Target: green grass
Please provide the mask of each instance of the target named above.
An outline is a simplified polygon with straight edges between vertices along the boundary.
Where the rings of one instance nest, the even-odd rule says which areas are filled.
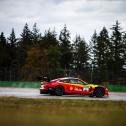
[[[126,124],[126,102],[124,101],[102,101],[72,100],[61,100],[41,99],[29,99],[10,97],[0,97],[0,126],[51,126],[125,126]]]

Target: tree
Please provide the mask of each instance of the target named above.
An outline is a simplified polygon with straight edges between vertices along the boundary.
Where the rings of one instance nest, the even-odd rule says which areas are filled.
[[[46,67],[46,74],[47,74],[52,77],[54,78],[58,76],[59,73],[60,75],[60,71],[62,73],[61,67],[60,66],[61,52],[59,44],[59,40],[58,42],[57,38],[56,34],[57,35],[54,29],[52,32],[49,28],[49,30],[45,31],[44,37],[43,35],[42,38],[39,43],[41,50],[44,50],[45,51],[47,55],[46,54],[47,59],[48,67],[46,65],[45,69]]]
[[[57,41],[56,36],[56,32],[54,31],[50,31],[50,28],[49,30],[45,32],[44,36],[42,36],[41,41],[40,39],[37,45],[32,47],[27,50],[27,54],[26,61],[22,69],[22,76],[23,78],[27,75],[25,74],[29,75],[28,78],[30,80],[32,80],[36,78],[36,77],[44,74],[45,75],[49,75],[51,77],[56,76],[56,72],[59,67],[60,69],[60,61],[59,63],[60,57],[61,52],[60,54],[58,39]]]
[[[21,34],[21,38],[20,38],[18,43],[19,43],[17,48],[18,50],[18,58],[20,66],[20,69],[25,63],[25,62],[27,55],[27,50],[33,46],[32,38],[32,34],[29,28],[27,23],[26,23],[23,29],[23,32]]]
[[[123,43],[123,52],[124,52],[122,56],[124,60],[124,63],[123,68],[126,72],[126,32],[124,32],[123,37],[123,41],[122,39]]]
[[[94,33],[92,41],[93,41],[93,50],[94,56],[93,60],[94,58],[93,64],[94,62],[93,68],[95,73],[98,73],[95,75],[99,75],[96,78],[99,80],[103,81],[107,81],[108,79],[108,74],[107,69],[108,71],[108,66],[107,66],[109,61],[110,49],[110,43],[107,29],[104,26],[103,28],[100,33],[100,34],[96,36],[96,32]]]
[[[15,59],[16,61],[17,55],[17,39],[15,35],[14,29],[12,29],[12,31],[8,39],[9,47],[10,60],[13,61]]]
[[[56,33],[54,29],[52,32],[49,28],[49,30],[45,31],[44,36],[42,36],[41,40],[39,42],[39,46],[42,48],[48,49],[50,46],[59,46],[59,42],[56,37]]]
[[[107,29],[104,27],[103,28],[99,35],[97,39],[98,43],[97,41],[97,63],[99,71],[100,77],[102,78],[99,78],[103,81],[108,81],[108,67],[110,52],[110,42]]]
[[[16,47],[17,42],[16,44],[17,40],[15,34],[14,28],[13,28],[11,33],[8,39],[9,41],[10,46],[12,47]]]
[[[97,81],[97,57],[96,59],[97,55],[97,40],[98,36],[96,30],[95,30],[91,38],[90,45],[89,43],[90,55],[90,60],[91,58],[90,64],[91,62],[90,69],[90,81],[93,83],[96,79]]]
[[[36,22],[33,26],[32,33],[32,39],[33,45],[34,45],[38,44],[39,40],[41,40],[41,33],[39,33],[39,28],[38,30]]]
[[[23,32],[21,33],[20,44],[22,47],[26,49],[32,46],[33,45],[32,38],[32,33],[29,28],[27,23],[26,23],[23,29]]]
[[[51,77],[55,75],[52,75],[57,73],[54,73],[58,67],[59,69],[59,64],[60,52],[58,48],[56,47],[58,46],[51,46],[47,49],[42,49],[38,47],[34,47],[30,48],[27,52],[27,56],[25,64],[22,69],[22,78],[24,78],[28,80],[35,80],[37,76],[44,75],[49,75]],[[55,76],[57,76],[56,74]]]
[[[6,45],[6,39],[3,32],[1,32],[0,37],[0,45],[3,47],[7,46]]]
[[[96,50],[97,46],[97,40],[98,36],[96,30],[95,30],[91,38],[91,40],[89,45],[90,51],[91,61],[92,67],[96,67],[96,61],[97,63],[96,59],[96,55],[97,49]]]
[[[27,56],[26,61],[22,68],[22,72],[21,76],[22,76],[21,78],[25,80],[31,80],[36,79],[37,76],[41,74],[39,73],[41,73],[43,69],[45,69],[46,66],[44,66],[48,64],[47,63],[45,52],[40,50],[40,48],[32,47],[28,49],[27,52]]]
[[[18,55],[17,42],[18,39],[16,38],[14,29],[12,29],[12,31],[8,39],[8,43],[9,47],[8,46],[9,57],[9,61],[10,59],[9,64],[9,68],[8,72],[9,70],[11,75],[10,76],[10,80],[17,80],[17,79],[16,75],[19,73],[17,73],[19,65]]]
[[[7,73],[10,62],[9,61],[9,55],[8,48],[8,44],[3,32],[0,34],[0,80],[8,80],[8,78]]]
[[[89,64],[89,48],[84,39],[83,40],[80,36],[76,36],[76,38],[73,45],[73,65],[75,69],[77,72],[77,74],[82,73],[84,74],[82,75],[86,77],[86,75],[88,70]]]
[[[7,47],[8,47],[6,39],[3,32],[0,34],[0,55],[1,53],[0,58],[0,67],[4,67],[8,65],[8,54]]]
[[[115,25],[112,25],[114,26],[110,29],[112,30],[111,41],[112,44],[111,49],[111,55],[112,53],[111,62],[111,69],[113,73],[114,78],[117,79],[118,79],[119,75],[120,72],[122,71],[124,63],[125,62],[123,57],[124,53],[123,47],[122,34],[120,24],[117,20]]]
[[[58,77],[61,73],[62,75],[62,71],[60,67],[60,61],[61,53],[59,47],[60,46],[51,46],[46,50],[47,54],[48,65],[47,72],[48,70],[48,75],[49,73],[51,77],[54,78]]]
[[[122,42],[123,40],[123,45],[122,52],[123,50],[122,57],[122,58],[124,62],[121,74],[122,81],[120,82],[125,85],[126,81],[126,32],[124,32],[123,35]]]
[[[64,69],[69,69],[70,67],[70,66],[72,59],[72,53],[71,49],[72,51],[71,47],[70,38],[70,33],[67,29],[66,24],[63,29],[61,31],[59,36],[60,44],[60,49],[62,54],[61,59],[61,67]]]

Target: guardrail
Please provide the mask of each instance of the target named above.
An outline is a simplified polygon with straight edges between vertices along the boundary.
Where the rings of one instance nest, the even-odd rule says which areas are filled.
[[[4,81],[0,81],[0,87],[15,87],[30,88],[39,88],[41,84],[41,82],[12,82]],[[126,85],[113,85],[107,84],[105,85],[109,90],[110,91],[115,91],[126,92]]]
[[[110,91],[115,91],[126,92],[126,85],[113,85],[107,84],[106,86],[109,90]]]
[[[25,87],[30,88],[39,88],[41,83],[39,82],[12,82],[4,81],[0,81],[0,87],[18,87],[27,88]]]

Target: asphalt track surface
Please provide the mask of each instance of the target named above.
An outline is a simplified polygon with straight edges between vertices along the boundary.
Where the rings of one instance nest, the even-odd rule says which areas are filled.
[[[9,88],[1,87],[0,90],[0,96],[5,96],[9,97],[12,96],[22,98],[35,98],[50,99],[75,99],[90,100],[107,100],[122,101],[126,101],[126,92],[111,92],[109,93],[109,97],[98,98],[94,97],[92,98],[87,96],[77,95],[70,95],[56,96],[52,96],[48,94],[41,94],[39,93],[39,89],[29,88]]]

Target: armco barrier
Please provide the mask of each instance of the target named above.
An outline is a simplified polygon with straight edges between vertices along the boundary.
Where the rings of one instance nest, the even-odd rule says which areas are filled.
[[[39,88],[41,83],[39,82],[12,82],[4,81],[0,81],[0,87],[19,87],[26,88],[24,87],[31,88]],[[110,91],[119,91],[126,92],[126,85],[114,85],[106,84],[106,86],[109,90]]]
[[[19,87],[26,88],[24,87],[31,88],[39,88],[40,86],[40,82],[12,82],[4,81],[0,81],[0,87]]]
[[[109,90],[110,91],[115,91],[126,92],[126,85],[113,85],[107,84],[106,86]]]

